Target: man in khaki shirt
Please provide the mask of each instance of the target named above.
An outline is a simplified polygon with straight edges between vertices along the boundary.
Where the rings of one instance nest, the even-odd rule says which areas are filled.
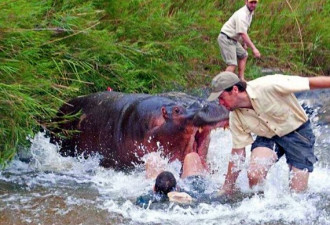
[[[245,0],[245,6],[236,11],[225,24],[224,24],[218,37],[218,43],[220,47],[222,57],[227,65],[226,71],[234,72],[238,64],[238,75],[240,79],[244,80],[244,73],[246,65],[248,54],[246,50],[248,46],[251,48],[253,53],[255,57],[260,58],[260,53],[253,43],[249,37],[247,33],[249,27],[251,23],[253,14],[259,0]],[[240,43],[242,41],[243,45]]]
[[[330,77],[321,76],[317,77],[305,77],[282,75],[271,75],[259,78],[249,82],[241,81],[234,73],[226,71],[219,74],[212,79],[212,92],[208,99],[210,101],[217,100],[230,111],[229,121],[229,125],[232,136],[232,158],[229,163],[225,182],[220,193],[231,194],[240,171],[239,165],[245,161],[245,147],[251,143],[251,157],[248,169],[248,175],[250,187],[252,187],[263,182],[270,168],[281,156],[285,155],[291,172],[290,181],[290,187],[292,191],[299,192],[304,191],[308,185],[309,172],[313,172],[313,165],[317,160],[314,154],[314,147],[315,137],[313,133],[307,116],[295,97],[294,93],[301,91],[319,88],[330,88]],[[258,135],[254,141],[251,134]]]

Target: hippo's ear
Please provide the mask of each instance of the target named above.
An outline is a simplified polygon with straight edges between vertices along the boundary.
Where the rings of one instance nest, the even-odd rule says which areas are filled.
[[[166,119],[168,119],[169,118],[166,108],[163,106],[161,109],[163,117]]]

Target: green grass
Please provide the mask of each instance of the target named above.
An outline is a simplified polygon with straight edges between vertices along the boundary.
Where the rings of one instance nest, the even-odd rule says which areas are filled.
[[[154,93],[172,90],[179,90],[197,93],[196,88],[204,88],[208,86],[212,77],[225,68],[216,39],[223,23],[231,16],[234,11],[243,6],[244,0],[223,0],[219,1],[199,0],[192,1],[182,0],[165,0],[161,1],[149,0],[38,0],[2,0],[0,4],[0,115],[0,163],[3,167],[13,158],[19,146],[28,146],[29,142],[27,137],[32,137],[41,127],[48,127],[52,125],[51,119],[63,102],[75,96],[105,90],[110,87],[117,91],[136,93]],[[261,52],[263,60],[254,60],[250,51],[246,74],[247,79],[253,79],[261,75],[261,68],[279,68],[287,74],[299,74],[309,76],[321,74],[329,75],[329,45],[330,5],[329,0],[308,0],[304,1],[280,0],[261,0],[256,11],[249,35]]]

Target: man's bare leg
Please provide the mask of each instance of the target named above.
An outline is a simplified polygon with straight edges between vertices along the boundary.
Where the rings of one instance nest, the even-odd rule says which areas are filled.
[[[248,56],[244,57],[246,58],[240,59],[238,61],[238,75],[241,80],[245,80],[244,76],[247,60]]]
[[[306,190],[308,186],[309,172],[306,170],[302,170],[297,168],[293,166],[291,166],[290,171],[290,189],[294,192],[302,192]]]
[[[248,172],[249,183],[251,188],[254,186],[259,184],[263,182],[266,177],[269,170],[272,165],[276,162],[277,158],[277,157],[276,153],[272,150],[268,148],[264,147],[257,147],[252,151],[251,156]]]
[[[235,73],[236,67],[235,65],[228,65],[226,69],[226,71],[229,71]]]

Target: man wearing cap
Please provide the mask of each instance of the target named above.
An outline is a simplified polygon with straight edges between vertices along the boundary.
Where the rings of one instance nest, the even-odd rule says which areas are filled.
[[[248,46],[251,48],[253,53],[256,58],[260,58],[260,53],[253,43],[249,37],[247,33],[249,27],[251,23],[253,14],[259,0],[245,0],[245,6],[241,8],[232,15],[228,21],[224,24],[218,37],[218,43],[220,47],[222,57],[227,65],[226,71],[234,72],[238,64],[238,75],[240,79],[244,80],[244,73],[246,65],[248,54],[246,50]],[[242,41],[243,45],[240,43]]]
[[[247,170],[250,187],[252,187],[263,182],[270,168],[281,156],[285,155],[290,169],[290,187],[292,191],[299,192],[304,191],[308,185],[309,172],[313,172],[313,164],[318,160],[314,154],[314,147],[315,137],[306,114],[293,93],[318,88],[330,88],[330,77],[321,76],[315,77],[304,77],[284,75],[272,75],[266,76],[247,82],[240,80],[234,73],[226,71],[219,74],[212,79],[212,92],[208,99],[209,101],[218,100],[219,103],[231,111],[229,117],[229,126],[232,136],[232,158],[229,162],[228,168],[223,187],[219,194],[223,193],[230,194],[233,192],[235,183],[241,169],[240,166],[245,160],[245,147],[251,144],[251,156],[249,165]],[[253,141],[252,134],[258,135]]]

